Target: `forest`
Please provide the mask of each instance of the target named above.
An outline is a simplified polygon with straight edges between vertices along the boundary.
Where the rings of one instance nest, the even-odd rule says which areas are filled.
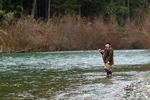
[[[149,4],[150,6],[150,0],[0,0],[0,53],[23,52],[38,52],[47,51],[70,50],[93,50],[97,48],[104,48],[104,43],[107,41],[111,42],[114,49],[149,49],[150,41],[149,43],[150,35],[150,9]]]

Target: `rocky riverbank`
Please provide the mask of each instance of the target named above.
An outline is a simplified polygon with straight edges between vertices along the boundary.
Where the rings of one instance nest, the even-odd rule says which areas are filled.
[[[124,89],[126,90],[126,93],[124,97],[122,98],[126,98],[128,100],[150,100],[150,72],[147,73],[141,77],[143,78],[139,80],[130,84],[131,85],[127,85]]]

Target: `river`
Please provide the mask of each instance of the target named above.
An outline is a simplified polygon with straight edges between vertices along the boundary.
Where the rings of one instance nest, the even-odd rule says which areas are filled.
[[[0,55],[0,100],[4,100],[9,99],[14,100],[18,99],[29,100],[33,99],[40,100],[99,100],[122,100],[122,96],[125,94],[124,87],[128,84],[142,78],[141,76],[150,70],[150,50],[114,50],[114,58],[115,64],[112,66],[113,70],[113,75],[111,78],[107,78],[103,66],[102,55],[98,51],[94,50],[92,51],[70,51],[50,52],[28,53],[1,54]]]

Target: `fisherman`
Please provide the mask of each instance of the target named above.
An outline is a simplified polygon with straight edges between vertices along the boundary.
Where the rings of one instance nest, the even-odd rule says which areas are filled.
[[[103,55],[104,67],[104,68],[107,73],[107,77],[111,77],[112,75],[112,71],[111,67],[114,63],[113,56],[113,49],[110,44],[110,42],[106,42],[105,44],[105,48],[103,52],[101,49],[98,49],[101,54]]]

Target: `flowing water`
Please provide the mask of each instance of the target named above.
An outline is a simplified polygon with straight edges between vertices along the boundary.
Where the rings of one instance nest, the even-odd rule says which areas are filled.
[[[97,51],[79,51],[57,52],[35,53],[11,54],[1,54],[0,57],[0,100],[7,100],[5,99],[18,100],[22,99],[25,100],[29,100],[33,99],[40,100],[83,100],[120,100],[125,92],[123,88],[128,84],[135,81],[139,79],[141,75],[145,74],[146,72],[150,71],[150,54],[149,50],[114,50],[114,58],[115,64],[112,66],[113,70],[113,75],[111,78],[107,78],[103,66],[102,55]]]

